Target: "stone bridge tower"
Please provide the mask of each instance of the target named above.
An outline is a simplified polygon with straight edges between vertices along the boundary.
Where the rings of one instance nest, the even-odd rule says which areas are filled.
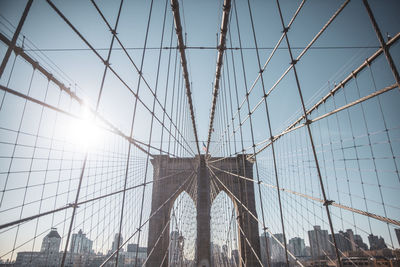
[[[151,210],[151,215],[161,206],[163,207],[149,220],[148,253],[156,245],[148,261],[147,266],[160,266],[164,258],[164,266],[168,266],[168,254],[167,250],[169,242],[169,220],[174,201],[185,190],[193,200],[197,209],[196,266],[209,267],[211,262],[210,211],[213,200],[210,190],[210,181],[212,173],[206,165],[205,158],[202,154],[193,158],[171,158],[167,156],[155,156],[152,160],[154,181],[153,186]],[[239,257],[249,266],[259,266],[258,261],[248,244],[249,241],[260,259],[260,249],[258,225],[255,219],[245,210],[244,206],[253,214],[257,216],[255,203],[254,182],[242,179],[224,172],[226,171],[251,178],[253,177],[253,162],[246,160],[246,154],[230,158],[226,158],[220,161],[216,158],[208,158],[209,165],[214,173],[220,180],[215,179],[219,191],[225,191],[232,200],[236,210],[238,227]],[[188,190],[191,183],[187,182],[189,175],[193,175],[196,189],[196,195]],[[164,227],[167,227],[163,236],[159,239]]]

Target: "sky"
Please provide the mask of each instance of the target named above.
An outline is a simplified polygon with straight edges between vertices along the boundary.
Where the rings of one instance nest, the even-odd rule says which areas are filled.
[[[400,186],[395,169],[399,164],[399,92],[395,89],[377,98],[319,122],[312,127],[323,176],[328,186],[328,196],[343,204],[399,220],[398,197]],[[24,41],[25,51],[95,109],[104,70],[103,63],[57,14],[46,1],[34,1],[17,43],[20,47]],[[305,104],[308,109],[361,64],[379,48],[379,43],[361,1],[351,1],[296,65]],[[128,149],[125,142],[102,131],[83,130],[90,120],[76,123],[62,116],[57,119],[53,113],[45,112],[39,123],[40,108],[29,104],[23,116],[23,100],[7,95],[0,113],[0,127],[33,133],[38,124],[40,135],[51,137],[52,125],[57,125],[54,136],[60,136],[59,147],[70,147],[76,154],[49,154],[49,158],[60,156],[72,159],[73,177],[79,177],[79,168],[89,139],[93,139],[91,161],[94,181],[101,188],[111,183],[110,174],[117,183],[104,191],[111,192],[123,186],[124,163],[117,163],[126,157]],[[205,1],[185,0],[179,2],[185,40],[194,109],[200,145],[207,139],[217,52],[216,48],[222,12],[222,1]],[[284,40],[263,73],[265,89],[275,88],[267,99],[272,133],[268,130],[265,107],[261,104],[252,116],[252,128],[249,119],[243,125],[244,147],[252,146],[251,128],[254,129],[254,143],[258,143],[280,133],[302,113],[293,69],[274,87],[275,83],[290,65],[287,44]],[[179,73],[179,56],[176,49],[162,49],[159,78],[157,83],[158,47],[176,47],[172,13],[168,2],[155,0],[152,8],[142,74],[167,109],[180,116],[172,99],[173,71]],[[218,105],[227,103],[229,88],[234,89],[232,58],[235,62],[239,102],[245,101],[245,94],[257,77],[259,70],[247,1],[236,1],[237,19],[233,10],[227,47],[236,48],[240,46],[238,38],[240,34],[243,56],[244,73],[239,49],[225,50],[228,61],[224,66]],[[110,64],[127,86],[109,72],[106,77],[98,109],[100,114],[129,136],[134,112],[135,99],[130,89],[136,93],[138,81],[137,72],[118,44],[114,43]],[[282,186],[321,198],[318,182],[311,183],[309,178],[317,179],[307,133],[304,127],[277,142],[278,171]],[[43,94],[48,83],[44,77],[35,74],[29,87],[32,70],[23,60],[17,58],[14,69],[9,62],[0,84],[85,117],[85,111],[50,84],[47,95]],[[105,23],[90,1],[57,1],[54,4],[102,57],[106,59],[112,36]],[[323,1],[311,0],[306,2],[290,29],[288,34],[293,53],[296,58],[344,1]],[[124,1],[117,32],[133,61],[140,67],[150,9],[150,1]],[[385,59],[382,55],[371,66],[370,71],[364,71],[346,87],[346,93],[339,93],[314,113],[313,118],[394,83],[393,77]],[[282,27],[275,1],[250,1],[261,64],[265,63],[282,33]],[[299,198],[283,196],[288,220],[288,236],[293,237],[298,233],[304,238],[313,225],[320,223],[327,230],[326,220],[320,207]],[[400,4],[396,0],[369,1],[385,39],[398,33]],[[151,143],[166,149],[169,135],[165,133],[161,141],[161,126],[156,123],[150,136],[151,116],[140,103],[135,116],[133,137],[145,143]],[[373,222],[370,228],[366,219],[336,209],[334,219],[339,230],[358,224],[365,243],[369,229],[378,229],[376,233],[384,236],[387,244],[392,234],[394,247],[399,246],[393,233],[393,226]],[[27,1],[0,0],[0,29],[10,40]],[[271,232],[280,233],[276,192],[263,186],[261,198],[257,195],[258,214],[260,214],[260,200],[265,202],[270,215]],[[40,175],[18,180],[9,179],[6,168],[11,165],[16,171],[29,167],[30,162],[10,163],[10,148],[2,147],[5,159],[1,162],[2,184],[10,180],[8,187],[24,186],[29,180],[40,179]],[[218,106],[210,150],[213,156],[227,156],[219,140],[227,127],[224,108]],[[275,184],[271,150],[267,149],[257,159],[260,179],[269,184]],[[120,1],[95,1],[109,23],[114,26]],[[146,172],[146,160],[136,151],[131,168],[140,167],[140,171],[134,173],[131,184],[138,184],[145,172],[150,180],[153,173],[150,166]],[[280,1],[285,25],[289,22],[301,1]],[[181,129],[192,150],[196,151],[190,120],[186,111]],[[151,110],[154,99],[142,80],[137,94]],[[254,107],[264,94],[259,80],[249,97],[249,106]],[[390,49],[397,69],[400,61],[400,44],[396,44]],[[97,194],[95,188],[91,189],[89,177],[83,199]],[[1,140],[13,143],[17,137],[4,130]],[[69,193],[66,199],[51,200],[48,205],[69,203],[73,196]],[[240,143],[231,141],[228,146],[233,154],[241,150]],[[15,219],[28,212],[18,209],[6,214]],[[93,237],[102,226],[84,225]],[[116,196],[113,203],[104,201],[110,211],[118,212],[113,206],[121,200]],[[38,151],[21,151],[16,152],[29,157],[39,157]],[[177,155],[191,156],[189,152],[175,144]],[[96,169],[108,167],[116,172],[96,174]],[[137,191],[129,195],[134,203],[140,200],[141,194]],[[9,193],[8,204],[11,208],[19,201]],[[248,113],[246,103],[240,111],[242,121]],[[180,86],[184,102],[182,79],[175,79],[176,87]],[[135,215],[140,210],[132,203],[128,209]],[[156,103],[155,114],[162,118],[162,109]],[[0,46],[0,55],[4,55],[7,48],[2,42]],[[166,12],[163,43],[161,41],[165,7]],[[89,135],[84,139],[74,136],[74,132],[81,136],[89,131]],[[137,222],[138,218],[129,217],[125,223]],[[47,166],[34,162],[45,169],[59,162],[55,161]],[[152,191],[147,190],[144,195],[148,201]],[[104,155],[107,150],[114,151],[115,155]],[[109,230],[108,240],[112,240],[113,230]],[[235,102],[225,107],[237,108]],[[367,194],[368,204],[363,200],[363,194]],[[295,223],[302,220],[302,229]],[[95,214],[88,206],[88,214]],[[233,122],[238,126],[238,115]],[[380,183],[384,186],[378,189],[376,183]],[[240,138],[237,131],[232,137]],[[345,146],[358,148],[345,150]],[[206,47],[201,50],[189,47]],[[165,101],[166,87],[169,91]],[[8,237],[16,236],[14,231]],[[381,205],[382,197],[386,205]]]
[[[46,2],[40,1],[32,6],[32,10],[22,31],[40,49],[88,48],[50,8]],[[188,50],[188,54],[190,76],[200,139],[205,141],[207,137],[211,93],[215,72],[216,50]],[[363,7],[358,1],[349,4],[338,19],[318,41],[314,46],[378,46],[377,40],[371,27],[365,27],[369,24],[367,14],[360,11]],[[221,14],[220,1],[189,1],[182,6],[185,16],[183,22],[188,46],[216,46],[216,35],[220,26]],[[100,84],[99,77],[104,70],[91,51],[64,51],[60,52],[46,51],[47,56],[77,83],[93,103]],[[305,102],[346,62],[346,59],[361,51],[356,49],[333,49],[326,51],[315,50],[305,59],[304,68],[315,63],[324,67],[304,72],[304,87],[312,85],[314,89],[305,91]],[[57,5],[95,48],[108,48],[111,36],[90,2],[79,3],[79,11],[73,2],[60,1]],[[313,1],[305,6],[292,28],[291,42],[293,47],[304,47],[339,6],[341,2],[324,2]],[[121,15],[119,38],[130,47],[142,47],[146,21],[148,6],[145,2],[139,3],[127,1]],[[274,47],[282,31],[275,2],[256,1],[254,11],[256,32],[260,46]],[[396,8],[384,8],[397,5],[395,0],[381,5],[372,0],[371,5],[375,11],[383,32],[396,34]],[[150,25],[148,47],[159,46],[162,21],[163,4],[155,3],[154,14]],[[276,57],[265,80],[271,81],[266,84],[270,87],[288,65],[288,51],[281,51]],[[13,25],[17,25],[19,17],[25,5],[24,1],[11,2],[2,0],[2,13]],[[245,2],[238,4],[238,9],[242,10],[240,19],[243,47],[255,47],[250,34],[250,27]],[[114,52],[115,61],[119,60],[115,67],[118,72],[122,73],[124,78],[132,74],[127,67],[128,63],[121,52]],[[99,5],[109,20],[115,20],[118,4],[107,1],[99,1]],[[247,73],[249,85],[256,75],[255,51],[246,51],[245,56],[248,61],[249,69]],[[299,1],[282,1],[282,8],[287,22],[298,5]],[[105,101],[103,109],[105,114],[115,117],[123,117],[130,113],[126,110],[117,110]],[[149,60],[145,63],[144,69],[151,81],[155,66],[151,58],[159,53],[156,51],[148,51]],[[123,101],[127,93],[121,88],[115,88],[118,93],[112,96],[105,90],[105,98],[114,97],[117,102]],[[294,111],[289,110],[281,117],[272,113],[274,128],[279,128],[279,121],[285,121]],[[141,51],[132,51],[134,61],[139,62]],[[264,62],[271,50],[261,50],[261,57]],[[171,16],[167,16],[167,29],[171,28]],[[123,129],[130,129],[120,119],[119,123]],[[376,48],[360,50],[366,53],[372,53]],[[85,65],[87,69],[84,73],[77,66]],[[355,66],[364,59],[358,59],[352,62]],[[310,15],[316,13],[320,14],[311,20]],[[287,99],[289,105],[296,100]],[[271,104],[271,110],[276,110],[275,105]],[[106,56],[106,51],[101,51],[102,56]],[[234,47],[239,46],[236,41]],[[297,54],[301,50],[294,50]]]

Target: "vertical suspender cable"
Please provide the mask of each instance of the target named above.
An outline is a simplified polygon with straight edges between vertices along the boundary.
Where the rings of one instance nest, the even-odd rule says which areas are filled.
[[[303,95],[300,84],[295,64],[298,62],[294,59],[289,41],[288,34],[286,34],[285,37],[292,65],[300,100],[304,116],[306,122],[307,130],[311,145],[313,156],[316,166],[317,174],[324,202],[323,205],[325,206],[328,219],[333,242],[338,263],[339,266],[343,266],[342,265],[340,254],[338,249],[336,240],[332,221],[329,207],[332,203],[332,201],[328,200],[327,197],[323,181],[318,159],[313,137],[312,136],[310,124],[308,118],[308,116],[303,97]],[[287,32],[289,30],[284,23],[282,11],[280,5],[279,0],[276,0],[279,14],[283,30]]]

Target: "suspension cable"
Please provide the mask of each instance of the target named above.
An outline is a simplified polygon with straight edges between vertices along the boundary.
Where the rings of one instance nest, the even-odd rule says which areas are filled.
[[[175,28],[176,33],[178,42],[178,47],[180,52],[181,58],[181,63],[183,72],[183,76],[185,81],[186,93],[189,105],[190,113],[191,113],[192,125],[195,137],[196,145],[198,153],[200,156],[200,151],[197,131],[194,111],[192,99],[192,94],[191,90],[190,85],[189,75],[187,67],[187,62],[185,50],[185,44],[183,40],[182,29],[179,9],[179,5],[178,0],[171,0],[171,6],[174,18]]]

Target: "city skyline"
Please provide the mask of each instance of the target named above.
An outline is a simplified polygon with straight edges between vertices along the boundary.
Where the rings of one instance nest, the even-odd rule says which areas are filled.
[[[288,251],[302,261],[319,260],[328,255],[334,255],[332,240],[332,236],[328,234],[326,230],[317,225],[313,229],[308,231],[308,244],[301,237],[292,237],[287,241]],[[57,231],[57,228],[51,228],[50,232],[43,238],[39,254],[31,254],[36,251],[26,252],[19,252],[21,256],[16,259],[16,266],[23,266],[27,264],[40,264],[41,261],[59,263],[62,252],[60,245],[61,238]],[[341,252],[356,251],[361,251],[364,256],[370,256],[367,250],[373,251],[377,250],[388,249],[383,238],[370,234],[368,237],[369,246],[365,243],[361,236],[353,233],[352,229],[346,229],[345,232],[341,230],[335,234],[338,244],[338,248]],[[95,261],[99,259],[90,259],[89,254],[99,256],[109,256],[117,249],[116,245],[119,237],[121,245],[123,240],[123,235],[118,233],[115,234],[109,251],[105,254],[95,251],[91,249],[92,242],[81,229],[78,232],[73,234],[68,256],[71,262],[77,261],[81,263],[82,259],[73,255],[85,255],[89,259],[84,264],[91,265],[90,261]],[[184,247],[183,237],[178,231],[170,231],[169,264],[176,267],[184,258],[188,263],[193,261],[193,259],[188,259],[183,255]],[[285,253],[282,233],[275,233],[274,237],[267,235],[268,240],[270,257],[271,262],[285,262]],[[136,244],[132,243],[128,243],[125,248],[120,250],[123,260],[128,264],[135,262],[137,250],[139,262],[144,262],[147,258],[147,247],[140,247]],[[222,247],[215,243],[212,247],[214,261],[226,261],[230,264],[237,249],[228,250],[228,246],[225,243]],[[267,262],[265,239],[263,235],[260,235],[261,255],[263,262]],[[400,232],[400,228],[396,228],[396,232]],[[317,247],[321,250],[318,252]],[[276,240],[280,241],[280,245]]]

